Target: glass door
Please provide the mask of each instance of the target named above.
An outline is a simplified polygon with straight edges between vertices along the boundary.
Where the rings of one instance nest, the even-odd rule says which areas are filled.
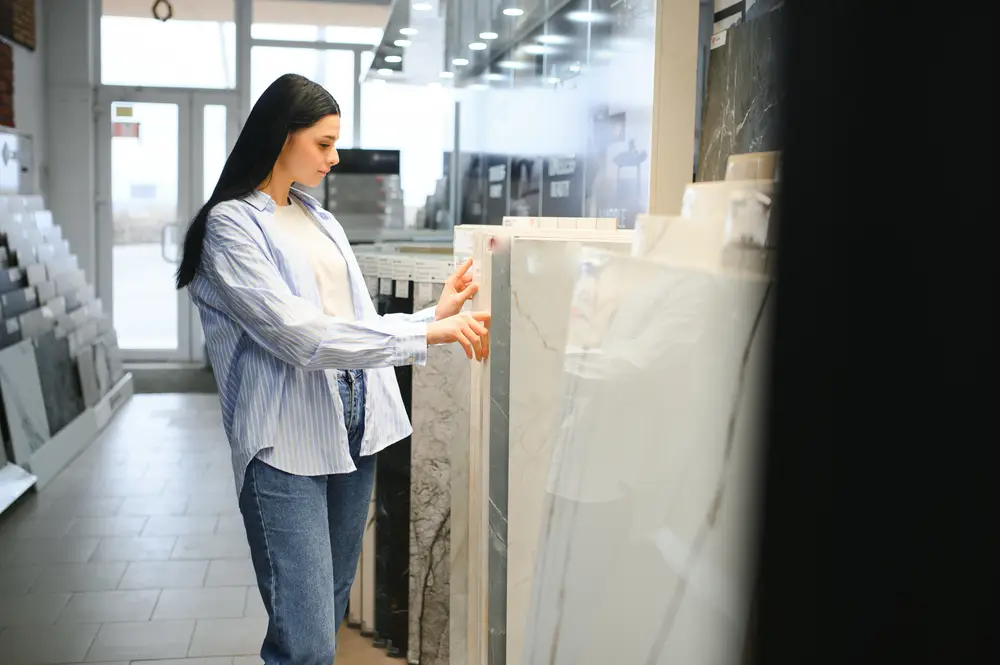
[[[102,89],[99,115],[98,286],[102,299],[110,310],[124,358],[134,361],[198,362],[205,358],[200,324],[186,293],[174,289],[174,274],[180,258],[180,249],[188,222],[211,193],[238,133],[235,95],[226,92]]]

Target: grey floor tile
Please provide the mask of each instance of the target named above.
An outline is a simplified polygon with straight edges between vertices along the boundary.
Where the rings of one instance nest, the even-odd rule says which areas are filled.
[[[133,665],[232,665],[233,659],[227,656],[225,657],[197,658],[169,659],[165,660],[153,660],[133,661]]]
[[[176,560],[223,559],[246,559],[250,557],[250,551],[245,537],[238,537],[226,534],[221,535],[191,536],[183,536],[179,538],[175,548],[171,555],[171,559]]]
[[[123,498],[157,496],[162,493],[164,482],[153,479],[133,479],[113,480],[90,488],[90,495],[97,497],[119,497]]]
[[[216,529],[216,534],[221,535],[226,535],[237,536],[246,542],[246,530],[242,515],[237,514],[224,514],[220,515],[219,522]]]
[[[156,497],[137,497],[125,499],[118,513],[124,516],[175,516],[184,514],[188,504],[188,497],[158,496]]]
[[[179,538],[170,536],[166,537],[107,538],[102,540],[93,555],[90,561],[123,561],[130,562],[153,561],[168,561]]]
[[[70,593],[32,593],[27,595],[11,596],[0,596],[0,628],[9,627],[36,626],[54,623],[57,618],[70,599]]]
[[[262,659],[257,655],[252,656],[238,656],[233,659],[232,665],[262,665],[263,663]]]
[[[5,629],[0,633],[0,650],[4,665],[51,665],[55,664],[84,662],[87,652],[100,628],[99,624],[74,624],[60,625],[56,624],[29,628]]]
[[[31,589],[32,593],[55,592],[78,592],[112,590],[117,587],[126,569],[126,564],[122,562],[108,562],[110,563],[53,564],[45,568]]]
[[[69,530],[67,536],[82,536],[119,537],[139,536],[149,517],[131,516],[114,516],[112,517],[80,517],[75,519]]]
[[[197,535],[208,535],[213,534],[218,522],[218,516],[155,516],[150,518],[141,535],[146,536],[174,536]]]
[[[16,566],[14,567],[0,568],[0,595],[5,596],[13,596],[26,594],[41,574],[44,568],[43,566]]]
[[[21,519],[14,529],[12,535],[15,540],[28,539],[37,539],[60,538],[67,535],[75,519],[73,516],[61,515],[49,515],[37,512]]]
[[[237,619],[215,619],[199,620],[191,644],[189,656],[251,655],[259,653],[267,625],[267,619],[253,617]]]
[[[157,589],[198,588],[204,585],[209,565],[208,561],[151,561],[130,563],[120,583],[119,588],[124,590],[133,589]]]
[[[39,565],[61,563],[83,563],[89,560],[99,545],[100,540],[96,538],[40,538],[14,541],[10,548],[9,554],[2,564],[6,566],[21,565]]]
[[[209,565],[208,573],[205,583],[206,587],[241,586],[257,586],[257,581],[251,560],[248,558],[243,560],[214,560]]]
[[[117,514],[124,499],[111,497],[112,498],[61,498],[54,501],[49,505],[38,510],[39,515],[55,515],[71,517],[108,517]]]
[[[231,618],[243,618],[246,604],[247,589],[242,587],[224,587],[218,588],[184,589],[172,589],[162,591],[153,616],[153,620],[194,619]]]
[[[247,587],[247,596],[244,611],[244,616],[249,617],[266,617],[267,613],[258,587]]]
[[[93,623],[128,622],[148,620],[151,616],[160,594],[159,590],[140,590],[136,591],[108,591],[77,593],[73,594],[62,613],[58,617],[58,623],[76,622]]]
[[[229,492],[218,492],[210,494],[201,494],[190,497],[186,511],[187,515],[240,515],[238,500],[234,489],[232,485]]]
[[[160,621],[156,622],[109,623],[102,626],[86,657],[87,661],[139,660],[178,658],[186,657],[195,625],[195,621]]]

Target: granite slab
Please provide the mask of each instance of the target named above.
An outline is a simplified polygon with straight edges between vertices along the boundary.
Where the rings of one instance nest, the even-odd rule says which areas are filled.
[[[54,435],[75,420],[86,408],[76,364],[70,353],[68,340],[57,338],[53,332],[47,332],[37,337],[34,342],[39,376],[43,392],[50,433]]]

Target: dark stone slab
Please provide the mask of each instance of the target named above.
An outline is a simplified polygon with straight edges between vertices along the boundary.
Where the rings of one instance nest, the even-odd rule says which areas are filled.
[[[4,293],[0,297],[0,311],[2,311],[4,317],[9,319],[18,316],[35,309],[39,306],[37,294],[34,288],[30,287]]]
[[[38,365],[39,377],[42,387],[50,432],[55,435],[85,411],[85,406],[76,363],[70,354],[68,339],[57,338],[54,333],[50,332],[38,337],[35,341],[35,352]]]

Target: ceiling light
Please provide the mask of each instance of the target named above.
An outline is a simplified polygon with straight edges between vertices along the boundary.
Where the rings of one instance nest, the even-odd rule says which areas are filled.
[[[581,65],[577,63],[573,63],[575,64],[570,65],[569,70],[574,73],[582,71],[581,70]]]
[[[486,85],[481,83],[477,83],[470,86],[469,85],[469,89],[478,91],[483,90],[485,90],[489,87]]]
[[[412,9],[416,11],[429,11],[433,9],[432,3],[424,2],[417,2],[412,5]]]
[[[399,32],[404,35],[409,36],[414,35],[418,33],[417,29],[410,27],[401,28]]]
[[[564,45],[570,43],[572,40],[567,36],[555,34],[548,34],[544,35],[537,36],[537,41],[543,44]]]
[[[371,83],[376,84],[385,84],[388,82],[384,79],[373,79],[372,78]]]
[[[567,20],[582,23],[600,23],[605,22],[609,18],[606,14],[590,11],[573,11],[566,14]]]
[[[516,61],[508,60],[498,62],[497,66],[503,69],[514,70],[521,70],[528,69],[532,67],[530,64]]]
[[[385,76],[389,76],[393,74],[393,70],[388,68],[381,68],[377,70],[379,74]]]
[[[413,43],[407,39],[398,39],[394,41],[394,45],[398,47],[408,47]]]
[[[554,49],[548,46],[533,44],[529,44],[522,48],[523,52],[533,55],[544,55],[553,53]]]
[[[487,40],[494,40],[499,37],[498,33],[492,32],[486,31],[488,32],[483,32],[479,34],[480,39]]]
[[[484,42],[474,42],[469,44],[469,49],[479,51],[484,50],[488,47]]]
[[[502,13],[506,16],[513,17],[518,17],[524,15],[524,10],[519,8],[505,8]]]
[[[507,77],[501,74],[497,73],[490,73],[485,76],[486,80],[495,81],[501,81],[506,80]]]
[[[560,83],[561,79],[557,77],[550,77],[548,80],[549,83],[554,85]]]
[[[456,66],[465,66],[469,64],[468,60],[464,58],[457,58],[453,59],[452,64]]]
[[[453,72],[447,71],[443,71],[438,75],[442,78],[447,79],[451,79],[455,76]]]
[[[385,62],[390,63],[399,63],[402,61],[402,57],[398,55],[389,55],[384,58]]]
[[[434,82],[428,83],[429,87],[434,88],[440,88],[442,84],[441,83],[437,81],[432,81]]]

